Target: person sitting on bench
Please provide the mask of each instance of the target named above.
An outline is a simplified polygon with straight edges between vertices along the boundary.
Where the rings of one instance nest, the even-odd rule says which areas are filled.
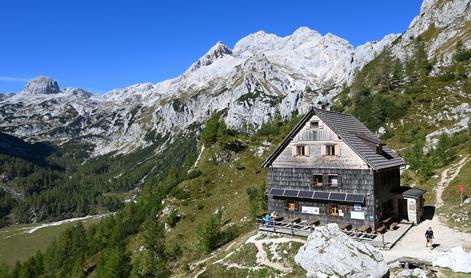
[[[273,222],[269,214],[267,213],[266,212],[264,219],[263,219],[265,224],[269,226],[273,224]]]

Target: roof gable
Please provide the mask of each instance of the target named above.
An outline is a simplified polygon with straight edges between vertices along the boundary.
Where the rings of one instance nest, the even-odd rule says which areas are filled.
[[[362,159],[373,169],[378,170],[405,165],[404,161],[399,157],[374,134],[356,118],[352,115],[322,110],[314,108],[306,114],[298,124],[294,128],[262,165],[264,167],[269,167],[284,149],[288,146],[291,141],[301,130],[309,119],[314,115],[316,115],[354,151]]]

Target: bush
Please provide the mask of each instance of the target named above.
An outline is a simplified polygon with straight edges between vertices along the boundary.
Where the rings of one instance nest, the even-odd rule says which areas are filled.
[[[217,142],[224,142],[231,133],[227,128],[226,124],[224,122],[217,113],[213,113],[208,121],[207,121],[205,126],[201,133],[201,141],[204,145],[209,147]]]
[[[267,206],[266,205],[267,201],[265,197],[265,194],[266,186],[264,183],[263,185],[256,187],[256,186],[248,188],[246,192],[248,196],[250,213],[254,218],[267,210]]]
[[[219,247],[234,239],[236,236],[236,230],[234,226],[230,226],[224,229],[223,230],[222,216],[222,212],[217,212],[219,213],[212,214],[206,223],[203,224],[198,227],[196,235],[197,235],[198,247],[202,253],[207,254],[213,251]]]
[[[219,246],[220,236],[221,214],[217,213],[218,214],[211,215],[208,221],[202,225],[199,226],[197,232],[198,246],[200,250],[205,254],[207,254],[214,250]]]
[[[179,214],[178,214],[176,210],[171,210],[167,218],[167,224],[171,227],[173,228],[179,222],[181,218]]]

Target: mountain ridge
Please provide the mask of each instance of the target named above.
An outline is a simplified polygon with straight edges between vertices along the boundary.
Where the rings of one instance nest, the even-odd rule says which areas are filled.
[[[115,153],[129,153],[149,145],[151,141],[145,139],[146,134],[152,133],[171,142],[172,138],[188,131],[189,126],[202,126],[213,112],[222,113],[226,124],[229,128],[248,131],[258,130],[264,122],[270,122],[275,116],[284,119],[289,118],[294,114],[302,114],[318,103],[330,103],[343,87],[352,83],[356,73],[386,49],[390,49],[394,56],[404,61],[414,50],[411,39],[419,34],[427,39],[430,46],[427,50],[428,55],[449,42],[443,39],[458,34],[466,47],[471,42],[468,38],[470,1],[428,0],[423,3],[421,10],[404,33],[386,35],[381,40],[365,43],[355,48],[346,40],[330,33],[323,35],[306,27],[299,27],[290,35],[283,37],[261,31],[249,35],[239,40],[232,49],[219,41],[178,77],[156,83],[141,83],[109,91],[102,95],[94,95],[84,90],[72,88],[58,92],[58,87],[43,85],[55,92],[54,99],[46,94],[18,94],[0,99],[0,130],[29,141],[52,141],[60,145],[73,139],[95,144],[94,156]],[[447,50],[440,58],[446,64],[452,52]],[[444,11],[449,14],[440,15]]]
[[[109,91],[103,95],[95,95],[81,89],[71,88],[61,91],[56,81],[50,78],[40,77],[29,82],[22,92],[0,102],[0,106],[7,112],[1,116],[4,122],[0,127],[3,131],[30,141],[47,141],[52,140],[59,144],[78,138],[97,145],[95,154],[100,155],[114,152],[124,153],[146,146],[144,130],[154,130],[163,136],[176,130],[185,130],[189,124],[203,124],[212,112],[226,110],[226,123],[232,128],[239,129],[247,126],[256,129],[264,122],[269,121],[274,114],[281,114],[282,118],[290,117],[292,113],[303,113],[308,110],[313,98],[324,99],[316,90],[338,91],[338,84],[343,83],[353,75],[351,68],[358,69],[378,53],[368,53],[368,58],[354,59],[354,47],[345,40],[329,33],[323,36],[319,33],[306,27],[300,27],[289,36],[281,37],[261,31],[248,35],[235,44],[233,50],[219,41],[178,77],[153,84],[143,83]],[[73,108],[67,115],[74,115],[65,121],[82,129],[78,134],[63,132],[54,140],[49,134],[54,132],[64,120],[49,122],[56,106]],[[137,107],[135,115],[140,117],[138,126],[129,123],[128,115]],[[25,121],[18,118],[32,113],[37,121]],[[108,119],[104,125],[95,122],[97,118]],[[175,111],[176,102],[183,104],[181,111]],[[56,98],[52,100],[48,90],[55,93]],[[120,129],[115,128],[118,122],[123,122]],[[31,88],[41,87],[31,94]],[[352,61],[358,63],[353,67],[349,68]],[[136,131],[135,136],[131,136],[129,131]],[[311,93],[303,93],[308,87]],[[384,47],[389,43],[385,43],[378,48]],[[288,51],[295,53],[287,56]],[[158,111],[151,114],[149,110]],[[368,45],[379,45],[373,42]]]

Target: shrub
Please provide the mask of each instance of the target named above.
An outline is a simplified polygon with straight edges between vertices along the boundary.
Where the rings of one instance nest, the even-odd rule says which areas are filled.
[[[221,246],[234,239],[237,235],[236,230],[234,226],[229,226],[223,229],[222,214],[220,211],[218,213],[212,214],[208,220],[203,224],[199,226],[196,233],[198,242],[198,247],[202,253],[207,254],[211,252]]]

